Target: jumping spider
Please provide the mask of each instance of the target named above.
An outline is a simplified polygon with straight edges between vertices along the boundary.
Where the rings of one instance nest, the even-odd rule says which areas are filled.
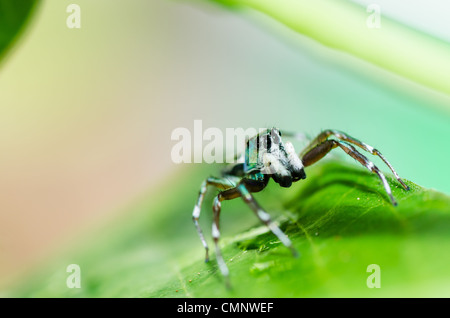
[[[298,156],[291,142],[283,142],[281,138],[282,134],[278,128],[272,128],[264,131],[251,138],[247,139],[245,152],[235,164],[223,170],[221,178],[210,177],[203,182],[200,189],[198,199],[193,211],[193,220],[206,252],[205,261],[209,261],[209,249],[198,221],[200,216],[201,206],[208,186],[213,186],[220,190],[213,203],[213,214],[212,235],[216,249],[216,256],[219,268],[228,283],[229,271],[222,256],[218,243],[220,235],[219,219],[222,201],[241,197],[256,215],[278,238],[283,244],[291,250],[293,255],[298,256],[290,240],[271,219],[269,214],[263,210],[250,193],[263,190],[271,178],[282,187],[290,187],[293,182],[306,178],[304,168],[309,166],[320,160],[333,149],[338,147],[379,177],[393,205],[398,205],[392,194],[391,189],[383,173],[370,161],[364,155],[357,151],[353,145],[357,146],[370,153],[377,156],[388,166],[405,190],[410,189],[402,180],[391,165],[378,150],[342,132],[335,130],[326,130],[319,134]],[[289,137],[295,137],[297,134],[286,134]],[[328,139],[332,136],[336,139]]]

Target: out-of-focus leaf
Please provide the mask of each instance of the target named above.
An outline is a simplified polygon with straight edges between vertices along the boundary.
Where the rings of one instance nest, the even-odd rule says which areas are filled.
[[[408,27],[394,20],[390,19],[383,14],[380,19],[380,24],[376,26],[371,22],[374,18],[374,10],[371,6],[365,7],[349,1],[323,0],[310,1],[304,0],[214,0],[214,2],[220,3],[234,9],[247,9],[255,10],[268,16],[297,32],[314,40],[329,48],[346,53],[437,91],[450,95],[450,62],[448,58],[450,51],[450,44],[434,37]]]
[[[18,1],[12,0],[0,0],[0,58],[2,58],[7,50],[17,38],[20,32],[23,28],[27,21],[31,13],[36,6],[39,0],[22,0]]]

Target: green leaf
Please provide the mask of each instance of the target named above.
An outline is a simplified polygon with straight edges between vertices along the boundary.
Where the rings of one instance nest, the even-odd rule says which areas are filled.
[[[0,0],[0,58],[2,58],[5,53],[11,46],[18,36],[23,27],[26,23],[31,13],[34,9],[39,0],[22,0],[18,1],[8,0]]]
[[[230,271],[231,289],[226,288],[212,252],[210,263],[203,263],[204,252],[191,220],[191,213],[198,189],[192,184],[187,187],[187,182],[179,182],[180,176],[164,188],[166,194],[150,194],[148,200],[130,210],[126,217],[81,241],[76,253],[71,248],[57,261],[37,272],[11,295],[34,297],[232,297],[436,297],[448,296],[450,255],[446,252],[450,247],[450,197],[407,181],[411,191],[405,191],[394,178],[387,177],[398,202],[398,207],[392,206],[378,178],[354,164],[325,161],[307,169],[307,179],[299,182],[286,190],[273,183],[255,196],[288,235],[301,256],[295,259],[267,228],[259,224],[242,200],[225,201],[222,205],[222,250]],[[68,289],[66,266],[72,263],[80,264],[82,274],[82,289]],[[211,224],[210,197],[205,200],[201,222],[212,246],[208,229]],[[380,273],[380,288],[368,288],[367,281],[371,282],[371,264],[379,265]],[[183,174],[183,180],[194,180],[199,183],[208,172],[203,169],[194,169]]]

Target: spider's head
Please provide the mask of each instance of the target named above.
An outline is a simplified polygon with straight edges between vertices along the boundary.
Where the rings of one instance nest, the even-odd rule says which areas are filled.
[[[255,136],[253,140],[254,148],[256,148],[258,153],[256,157],[259,165],[261,167],[260,171],[264,174],[270,175],[281,187],[290,187],[293,182],[306,178],[302,162],[296,153],[292,143],[288,142],[282,142],[281,133],[277,128],[271,128]]]

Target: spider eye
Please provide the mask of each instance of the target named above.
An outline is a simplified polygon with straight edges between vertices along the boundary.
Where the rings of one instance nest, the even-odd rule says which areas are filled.
[[[269,135],[267,135],[266,142],[266,148],[267,150],[271,149],[272,143],[271,136]]]
[[[273,130],[271,133],[271,138],[274,143],[278,145],[279,145],[281,140],[280,139],[281,135],[279,131]]]

